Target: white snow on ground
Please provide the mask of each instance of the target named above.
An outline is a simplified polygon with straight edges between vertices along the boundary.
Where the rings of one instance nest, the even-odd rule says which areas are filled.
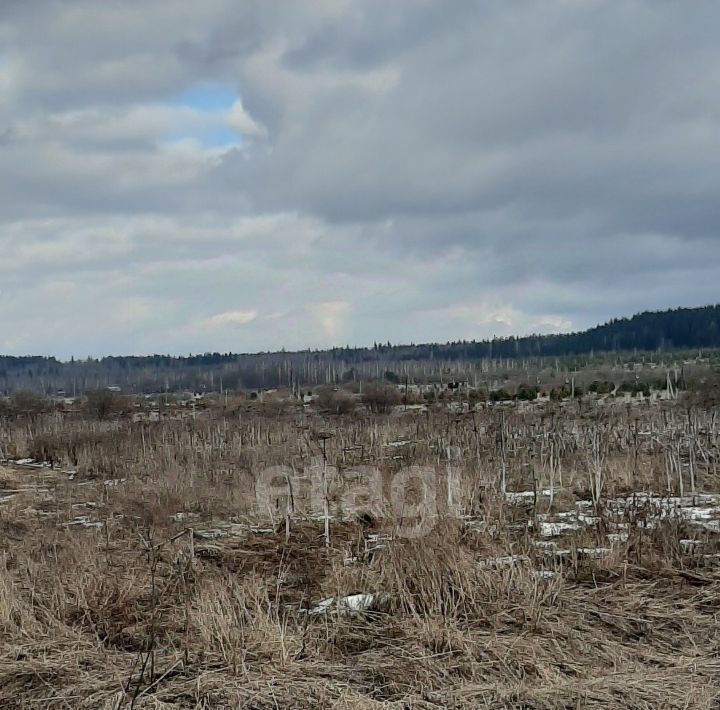
[[[362,593],[338,598],[334,597],[327,598],[321,601],[314,607],[308,611],[308,614],[315,616],[329,613],[348,614],[356,614],[365,611],[370,611],[374,609],[379,600],[378,596],[374,594],[366,594]]]
[[[104,523],[100,521],[91,521],[89,516],[79,516],[70,521],[64,524],[68,527],[78,526],[86,528],[103,528]]]
[[[578,523],[559,521],[539,521],[538,526],[538,532],[541,537],[555,537],[567,532],[571,532],[579,529],[581,527]],[[529,527],[533,527],[533,521],[528,522]]]
[[[628,526],[626,520],[635,517],[642,526],[650,529],[657,526],[660,520],[679,520],[712,532],[720,532],[720,495],[702,494],[682,497],[663,497],[653,494],[642,492],[632,496],[604,501],[603,504],[609,516],[604,520],[609,528],[619,532],[609,539],[617,543],[628,538],[624,533]],[[582,512],[592,507],[592,501],[578,501],[574,510],[536,516],[538,536],[546,538],[557,537],[574,531],[593,527],[600,523],[601,517]],[[532,520],[528,522],[528,528],[534,528],[536,523]]]
[[[493,569],[511,567],[521,563],[527,563],[530,561],[528,556],[524,555],[511,555],[507,556],[487,559],[480,562],[480,566],[483,568],[489,568]]]
[[[524,504],[529,504],[533,502],[536,496],[536,492],[534,490],[529,490],[525,491],[506,491],[505,495],[505,499],[508,503],[517,505]],[[537,497],[550,497],[551,493],[551,489],[542,489],[542,490],[537,491]],[[555,494],[559,491],[555,490]]]

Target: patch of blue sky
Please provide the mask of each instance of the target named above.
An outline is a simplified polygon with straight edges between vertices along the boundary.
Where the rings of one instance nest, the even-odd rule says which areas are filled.
[[[171,104],[180,107],[189,108],[207,118],[206,119],[170,132],[163,137],[163,142],[171,144],[191,140],[208,149],[231,148],[242,144],[242,136],[228,125],[225,119],[225,115],[239,98],[237,91],[231,87],[223,84],[204,84],[189,88],[171,100]]]

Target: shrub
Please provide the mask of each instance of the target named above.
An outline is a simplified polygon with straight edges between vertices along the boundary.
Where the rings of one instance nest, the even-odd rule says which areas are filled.
[[[615,387],[614,382],[608,381],[603,381],[595,380],[590,384],[589,388],[589,392],[596,393],[601,395],[606,394],[612,393]]]
[[[10,399],[10,405],[12,410],[15,414],[28,416],[32,417],[42,413],[49,409],[49,403],[45,398],[33,392],[22,390],[13,394]]]
[[[363,396],[363,403],[367,406],[369,410],[375,413],[387,413],[391,411],[393,407],[401,403],[401,396],[397,389],[390,386],[379,384],[371,384],[364,389]]]
[[[317,406],[323,411],[335,414],[350,414],[356,409],[356,401],[353,394],[343,389],[324,388],[318,392]]]
[[[503,388],[498,389],[490,392],[490,401],[492,402],[509,401],[513,399],[511,395]]]
[[[516,395],[516,399],[522,401],[533,401],[537,399],[538,391],[536,387],[528,385],[519,385]]]
[[[127,398],[120,394],[106,389],[97,389],[87,393],[85,405],[86,411],[99,419],[107,419],[125,412],[129,409],[129,402]]]

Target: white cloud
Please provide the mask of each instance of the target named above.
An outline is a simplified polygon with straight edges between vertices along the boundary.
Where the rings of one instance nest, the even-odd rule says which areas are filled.
[[[266,134],[266,130],[253,119],[244,108],[241,101],[237,100],[228,112],[226,116],[226,121],[229,126],[243,136],[256,137],[261,137]]]
[[[242,326],[248,324],[256,319],[258,314],[256,310],[246,310],[244,311],[232,311],[213,315],[204,321],[203,325],[211,329]]]

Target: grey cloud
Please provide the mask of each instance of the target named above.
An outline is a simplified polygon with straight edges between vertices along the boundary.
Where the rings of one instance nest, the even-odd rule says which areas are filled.
[[[687,5],[654,0],[507,2],[417,0],[411,3],[339,0],[230,0],[142,2],[74,0],[5,1],[0,8],[0,307],[0,351],[55,351],[63,355],[128,351],[238,349],[467,337],[554,327],[580,327],[637,309],[699,304],[712,300],[720,271],[719,206],[720,51],[714,38],[720,8],[709,0]],[[233,88],[261,131],[243,138],[239,147],[166,143],[166,135],[192,129],[199,117],[173,103],[186,90],[210,82]],[[62,327],[65,313],[75,314],[71,326]]]
[[[379,218],[402,212],[411,213],[499,206],[516,201],[540,211],[592,207],[607,196],[656,206],[667,199],[662,186],[647,191],[669,169],[678,174],[717,159],[717,151],[687,123],[688,108],[695,103],[695,116],[718,113],[717,95],[696,80],[707,69],[709,37],[703,13],[684,14],[670,6],[661,14],[648,3],[597,3],[581,4],[548,3],[498,12],[485,23],[470,23],[414,52],[394,54],[387,64],[398,66],[398,85],[375,93],[351,84],[327,90],[326,74],[342,75],[325,51],[324,72],[297,72],[285,66],[260,78],[267,84],[292,87],[284,73],[292,75],[315,100],[288,103],[296,114],[292,132],[277,136],[271,158],[252,165],[259,204],[267,207],[290,202],[337,219]],[[344,68],[347,64],[342,35],[334,40]],[[280,190],[265,190],[266,182],[278,182],[276,170],[284,171]],[[230,164],[229,175],[242,183],[245,165],[234,175]],[[681,65],[673,53],[683,51]],[[705,154],[697,156],[699,141]],[[705,3],[708,13],[718,14]]]

